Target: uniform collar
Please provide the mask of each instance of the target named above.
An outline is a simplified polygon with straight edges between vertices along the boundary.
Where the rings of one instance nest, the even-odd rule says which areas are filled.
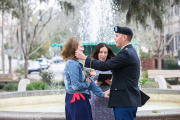
[[[132,43],[128,43],[130,44],[125,44],[127,45],[123,46],[121,50],[124,50],[122,49],[129,45]]]
[[[126,50],[130,48],[133,48],[132,44],[128,44],[124,46],[118,54],[123,50],[126,49]]]

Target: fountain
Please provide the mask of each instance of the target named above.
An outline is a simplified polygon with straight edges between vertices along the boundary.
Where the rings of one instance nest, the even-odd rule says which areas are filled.
[[[112,42],[114,36],[114,32],[113,28],[115,25],[115,9],[117,9],[118,8],[114,5],[113,0],[87,0],[85,4],[83,5],[82,10],[81,12],[80,10],[81,18],[81,19],[79,23],[78,34],[79,32],[79,37],[86,42],[92,41],[93,42],[105,42],[109,41]]]
[[[65,120],[65,112],[64,114],[65,109],[64,106],[65,92],[62,88],[62,90],[47,90],[33,91],[19,92],[15,92],[1,93],[0,96],[0,119],[13,120],[34,120],[38,119],[45,120],[49,119],[54,120]],[[142,91],[149,95],[151,97],[149,101],[143,107],[139,108],[138,109],[137,116],[136,120],[144,120],[149,119],[150,120],[165,118],[169,120],[173,118],[176,120],[179,120],[175,118],[180,118],[180,90],[162,89],[152,89],[148,88],[150,89],[142,89]],[[53,94],[51,93],[56,93],[57,92],[60,94]],[[151,110],[153,110],[158,113],[153,113],[153,111]]]
[[[65,120],[64,106],[65,92],[64,90],[45,90],[41,91],[36,91],[16,92],[0,93],[0,119],[13,120],[34,120],[38,119],[45,120],[49,119],[54,120]],[[80,10],[81,18],[79,23],[79,27],[78,32],[79,32],[79,36],[83,41],[86,50],[88,51],[92,51],[94,46],[100,42],[107,42],[107,44],[112,45],[112,50],[114,46],[115,48],[115,44],[113,41],[114,33],[113,28],[115,25],[114,17],[115,19],[115,11],[116,7],[111,0],[87,0],[83,7],[81,12]],[[160,120],[164,118],[167,120],[180,118],[180,90],[162,89],[142,89],[142,91],[146,93],[151,97],[147,104],[138,110],[136,120],[147,120],[145,119],[151,120],[158,119]],[[58,48],[63,46],[63,44],[52,44],[51,47],[57,47],[56,51],[56,55],[61,50]],[[117,51],[113,50],[116,54],[119,50],[119,48]],[[138,44],[136,41],[131,44]],[[87,51],[86,55],[90,55]],[[24,108],[29,108],[29,112],[27,109]],[[138,47],[137,49],[136,49],[138,54]],[[54,93],[60,93],[58,94],[52,94]],[[152,110],[156,110],[153,113]],[[161,106],[162,103],[164,107]],[[32,109],[36,107],[37,109]]]

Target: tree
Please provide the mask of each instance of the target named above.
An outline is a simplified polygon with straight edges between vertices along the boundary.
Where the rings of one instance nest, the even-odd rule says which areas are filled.
[[[49,40],[45,45],[40,48],[37,52],[32,55],[31,55],[29,59],[35,60],[33,59],[39,58],[43,56],[46,57],[50,57],[49,47],[51,44],[51,43]],[[35,43],[33,48],[33,52],[36,48],[37,50],[38,45],[39,47],[38,43]]]
[[[78,30],[79,14],[79,9],[81,5],[82,4],[78,1],[74,1],[72,5],[72,2],[70,6],[67,2],[65,5],[62,6],[64,6],[63,11],[60,11],[55,18],[50,21],[49,25],[46,26],[48,26],[48,30],[50,30],[51,31],[53,35],[52,34],[52,38],[51,42],[54,43],[62,43],[66,41],[69,37],[74,36],[78,36]],[[71,7],[68,7],[69,6]]]
[[[18,23],[14,22],[17,20],[10,14],[8,14],[7,17],[8,17],[7,19],[9,18],[8,22],[6,23],[10,25],[8,29],[7,30],[9,34],[7,35],[6,36],[6,48],[5,48],[8,54],[9,64],[9,73],[10,73],[12,72],[11,67],[11,63],[14,51],[18,48],[18,47],[15,37],[16,39],[16,32],[17,26],[16,24]]]
[[[35,41],[36,40],[41,41],[41,37],[40,35],[42,32],[47,23],[49,22],[52,16],[53,7],[52,9],[52,7],[48,9],[43,13],[42,12],[44,11],[40,10],[39,11],[39,18],[36,23],[33,23],[31,19],[36,16],[34,14],[34,13],[37,8],[38,5],[37,4],[41,5],[42,2],[46,3],[46,1],[38,1],[41,3],[33,3],[30,1],[22,0],[18,0],[18,4],[20,20],[20,33],[18,33],[17,38],[19,38],[19,34],[20,35],[21,47],[22,50],[24,55],[25,62],[24,67],[25,65],[25,78],[27,78],[27,74],[28,74],[27,70],[29,57],[41,48],[48,40],[49,39],[44,40],[42,44],[41,44],[33,51],[32,52]],[[45,14],[49,14],[48,18],[45,22],[42,20],[45,15]],[[18,40],[19,42],[19,39],[17,39]]]
[[[174,34],[179,31],[178,30],[174,31],[168,31],[170,30],[166,28],[167,26],[171,27],[169,26],[180,25],[177,23],[173,21],[178,19],[176,18],[179,17],[175,15],[168,18],[167,17],[168,14],[171,13],[171,10],[174,9],[173,6],[175,7],[178,5],[174,6],[176,3],[177,5],[177,1],[171,2],[173,3],[169,3],[169,7],[167,4],[166,9],[165,15],[164,13],[163,16],[163,20],[164,18],[163,24],[167,25],[165,26],[163,25],[164,31],[160,30],[153,26],[153,24],[149,18],[147,18],[148,23],[149,21],[149,27],[148,25],[146,30],[140,27],[140,29],[136,29],[135,32],[135,36],[136,40],[140,40],[141,45],[145,47],[152,53],[154,57],[157,57],[158,67],[158,69],[163,69],[161,68],[162,63],[162,59],[163,59],[170,56],[179,51],[179,47],[178,49],[175,49],[173,45],[173,50],[172,52],[167,52],[167,48],[168,50],[169,48],[177,38],[178,37]]]
[[[119,6],[118,9],[119,7],[118,11],[125,12],[126,14],[126,23],[128,24],[135,20],[136,24],[136,25],[141,24],[144,28],[145,30],[149,25],[147,18],[149,17],[151,18],[154,24],[154,27],[161,31],[163,31],[163,15],[166,11],[167,7],[169,7],[170,5],[170,3],[172,3],[171,6],[173,6],[179,4],[179,2],[180,0],[145,0],[114,0],[114,3]]]
[[[5,71],[4,70],[4,13],[6,12],[10,12],[13,17],[15,14],[14,10],[13,12],[14,4],[14,0],[13,2],[10,0],[0,0],[0,9],[2,13],[2,31],[1,29],[2,35],[2,63],[3,75]]]
[[[80,16],[79,13],[80,10],[79,9],[82,4],[82,3],[78,1],[74,1],[70,6],[71,6],[69,11],[67,15],[68,7],[64,7],[62,11],[59,12],[55,18],[50,21],[46,28],[46,31],[50,31],[52,33],[51,42],[52,43],[63,43],[67,41],[67,39],[73,36],[78,36],[78,24]],[[61,56],[61,48],[59,47],[50,47],[51,57],[57,56]],[[67,14],[64,14],[65,13]]]
[[[140,36],[137,38],[141,40],[140,41],[141,45],[147,48],[152,53],[154,57],[157,57],[158,63],[158,69],[160,70],[162,69],[161,64],[162,66],[162,59],[168,56],[170,56],[170,54],[174,54],[173,53],[178,52],[179,49],[176,50],[172,53],[168,53],[164,51],[166,48],[166,46],[170,45],[170,44],[174,37],[173,35],[171,36],[164,36],[164,34],[162,32],[158,31],[155,29],[151,30],[153,29],[148,28],[148,31],[144,31],[142,36],[142,32],[139,32],[137,36]],[[168,42],[165,42],[166,37],[168,37]],[[136,33],[137,35],[137,32]]]
[[[19,14],[20,25],[19,27],[20,33],[17,29],[17,39],[21,45],[21,49],[22,49],[25,61],[25,65],[24,63],[25,69],[25,78],[27,78],[28,71],[27,73],[27,71],[28,61],[31,55],[32,55],[38,51],[50,38],[51,40],[51,34],[49,33],[44,32],[44,30],[47,25],[54,16],[59,12],[58,9],[54,9],[60,7],[61,5],[61,9],[64,8],[64,9],[68,8],[68,10],[71,10],[72,6],[66,2],[58,0],[55,0],[54,5],[50,7],[49,8],[48,3],[51,1],[49,0],[42,0],[34,1],[34,2],[30,0],[18,0],[18,7],[19,11],[18,16]],[[35,43],[37,43],[37,41],[39,46],[35,49],[33,49]],[[45,8],[44,9],[40,9],[37,7],[42,7],[41,4],[45,5]]]

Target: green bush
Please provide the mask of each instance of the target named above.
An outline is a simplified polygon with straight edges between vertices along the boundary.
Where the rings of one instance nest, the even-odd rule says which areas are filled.
[[[18,87],[18,84],[14,83],[9,83],[5,85],[3,89],[3,90],[8,91],[17,91]]]
[[[148,71],[146,70],[147,71],[142,71],[142,77],[144,78],[148,78]]]
[[[167,88],[171,88],[171,85],[170,84],[166,82],[167,84]]]
[[[166,81],[171,85],[175,85],[179,84],[178,78],[166,78]]]
[[[31,82],[31,83],[27,85],[26,89],[27,91],[30,90],[45,90],[49,88],[48,84],[44,82],[38,81],[36,82]]]
[[[54,77],[54,75],[52,71],[40,71],[39,75],[41,76],[42,80],[43,81],[48,83],[51,82]]]
[[[149,78],[143,78],[139,80],[140,85],[142,85],[149,80],[147,79]]]
[[[25,67],[21,66],[21,68],[20,69],[16,68],[15,71],[15,73],[20,73],[21,75],[25,74]]]
[[[52,81],[51,84],[51,89],[64,89],[65,87],[64,81],[56,82],[58,81]]]
[[[64,81],[60,81],[59,84],[63,86],[65,86]]]
[[[154,82],[148,81],[146,82],[142,85],[140,86],[143,88],[159,88],[159,86],[157,82]]]
[[[19,81],[21,78],[25,73],[25,67],[21,65],[21,68],[20,69],[16,68],[15,71],[16,76],[18,76]]]
[[[2,88],[7,84],[5,83],[0,83],[0,89],[4,89]]]
[[[178,63],[174,58],[169,59],[171,60],[166,60],[164,63],[166,69],[178,69],[179,68]]]
[[[142,85],[140,86],[143,88],[159,88],[159,86],[158,82],[154,82],[153,80],[149,80],[151,81],[147,81]],[[171,85],[170,84],[166,82],[167,84],[167,88],[171,88]]]

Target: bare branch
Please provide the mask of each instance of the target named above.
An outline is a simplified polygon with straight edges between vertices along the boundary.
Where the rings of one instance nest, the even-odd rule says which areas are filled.
[[[40,18],[36,24],[34,28],[35,29],[37,29],[38,26],[40,21],[42,21],[43,16],[49,11],[47,10],[48,11],[44,12],[45,13],[41,15]],[[35,38],[36,33],[34,33],[33,38]]]
[[[165,44],[164,45],[164,46],[169,45],[169,44],[173,39],[175,36],[174,34],[171,38],[172,39],[168,39],[170,40]]]
[[[48,20],[43,24],[41,29],[38,34],[42,34],[41,33],[48,22],[51,20],[52,16],[51,17],[53,9],[53,7],[50,12],[50,16]]]
[[[36,4],[33,10],[32,10],[30,14],[32,15],[35,10],[36,10],[37,6]]]
[[[31,53],[30,52],[29,57],[39,50],[43,45],[44,47],[44,45],[48,40],[48,39],[42,43],[38,48]]]
[[[172,52],[168,53],[161,57],[162,58],[163,58],[170,55],[175,53],[179,51],[180,49],[179,47],[178,49]]]
[[[35,26],[34,30],[34,34],[32,40],[29,51],[29,54],[31,52],[34,44],[34,42],[37,37],[36,36],[38,25],[40,20],[39,20]],[[38,35],[41,34],[41,33],[46,25],[47,23],[48,25],[48,23],[51,19],[52,18],[52,14],[53,8],[51,8],[49,18],[43,25],[39,33],[38,34]],[[42,18],[44,14],[43,14],[40,19],[43,19]],[[47,12],[46,10],[45,14]]]

